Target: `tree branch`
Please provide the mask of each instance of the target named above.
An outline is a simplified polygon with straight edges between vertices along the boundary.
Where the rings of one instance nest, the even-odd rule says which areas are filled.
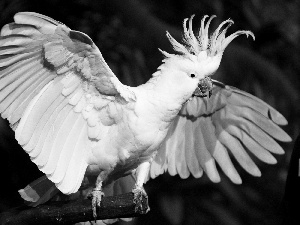
[[[61,202],[51,202],[38,206],[34,208],[27,206],[18,207],[2,213],[0,215],[0,225],[32,225],[45,224],[43,225],[52,224],[73,224],[77,222],[90,221],[94,221],[92,210],[91,201],[87,199],[82,200]],[[145,214],[149,211],[148,200],[145,195],[138,196],[139,202],[134,201],[134,193],[127,193],[121,195],[106,197],[102,198],[101,206],[97,208],[98,220],[117,218],[136,217]]]

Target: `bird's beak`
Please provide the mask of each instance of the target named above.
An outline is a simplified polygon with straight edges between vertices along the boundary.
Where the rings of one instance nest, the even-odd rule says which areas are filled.
[[[213,85],[212,81],[210,77],[206,76],[206,77],[200,80],[198,84],[198,86],[195,91],[194,90],[193,96],[200,97],[206,97],[210,98],[212,94],[212,91]]]

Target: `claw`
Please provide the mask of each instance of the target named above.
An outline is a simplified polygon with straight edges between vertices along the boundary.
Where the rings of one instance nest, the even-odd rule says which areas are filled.
[[[134,195],[134,200],[133,200],[136,206],[135,207],[135,212],[142,211],[144,211],[143,203],[143,199],[146,199],[146,205],[148,206],[148,198],[147,194],[145,190],[142,186],[135,185],[134,190],[133,188],[132,192]],[[147,213],[150,209],[149,207],[148,207],[145,213]]]
[[[89,197],[92,198],[92,204],[93,216],[95,219],[96,221],[97,215],[97,206],[99,207],[101,203],[102,197],[103,195],[104,197],[104,192],[103,194],[102,189],[94,188]]]

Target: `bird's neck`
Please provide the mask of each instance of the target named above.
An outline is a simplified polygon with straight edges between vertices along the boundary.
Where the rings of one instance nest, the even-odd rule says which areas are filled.
[[[180,79],[178,82],[176,79],[176,73],[179,73],[178,70],[173,70],[172,67],[167,64],[162,64],[158,69],[153,75],[151,79],[145,84],[146,87],[153,92],[153,94],[158,96],[161,100],[164,100],[170,102],[171,104],[176,103],[180,105],[181,105],[187,101],[191,96],[194,91],[194,90],[190,91],[186,88],[185,88],[183,83],[180,83]]]
[[[169,74],[165,74],[174,72],[163,65],[158,68],[158,71],[154,73],[152,78],[145,84],[140,86],[144,94],[145,92],[146,98],[149,103],[150,110],[157,111],[164,118],[160,118],[166,121],[172,121],[176,117],[182,106],[187,100],[191,95],[191,93],[187,93],[183,92],[174,86],[170,80]]]

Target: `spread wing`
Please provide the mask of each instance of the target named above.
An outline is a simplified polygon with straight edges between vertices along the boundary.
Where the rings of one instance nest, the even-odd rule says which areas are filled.
[[[64,25],[48,17],[35,13],[23,12],[15,15],[15,22],[4,26],[1,31],[0,46],[0,112],[2,117],[8,119],[15,132],[16,138],[19,143],[30,156],[32,160],[63,193],[73,193],[77,191],[81,184],[88,163],[87,158],[93,141],[99,140],[105,134],[107,127],[115,122],[109,115],[106,109],[109,103],[115,100],[115,95],[127,101],[133,100],[134,96],[127,87],[121,84],[105,62],[99,50],[87,35],[70,29]]]
[[[197,178],[202,176],[204,170],[210,179],[215,182],[219,182],[220,178],[215,161],[217,162],[225,174],[235,183],[241,183],[241,179],[232,162],[229,153],[233,156],[240,165],[248,172],[254,176],[261,176],[260,171],[247,152],[250,152],[263,162],[271,164],[276,163],[276,160],[271,153],[280,154],[284,153],[283,149],[275,140],[286,142],[291,141],[291,138],[278,126],[287,124],[286,119],[278,112],[273,108],[261,100],[247,93],[232,87],[226,86],[216,81],[210,98],[197,98],[195,97],[184,105],[180,113],[172,124],[166,139],[159,150],[151,165],[150,177],[153,178],[166,171],[172,175],[179,174],[181,178],[186,178],[191,174]]]

